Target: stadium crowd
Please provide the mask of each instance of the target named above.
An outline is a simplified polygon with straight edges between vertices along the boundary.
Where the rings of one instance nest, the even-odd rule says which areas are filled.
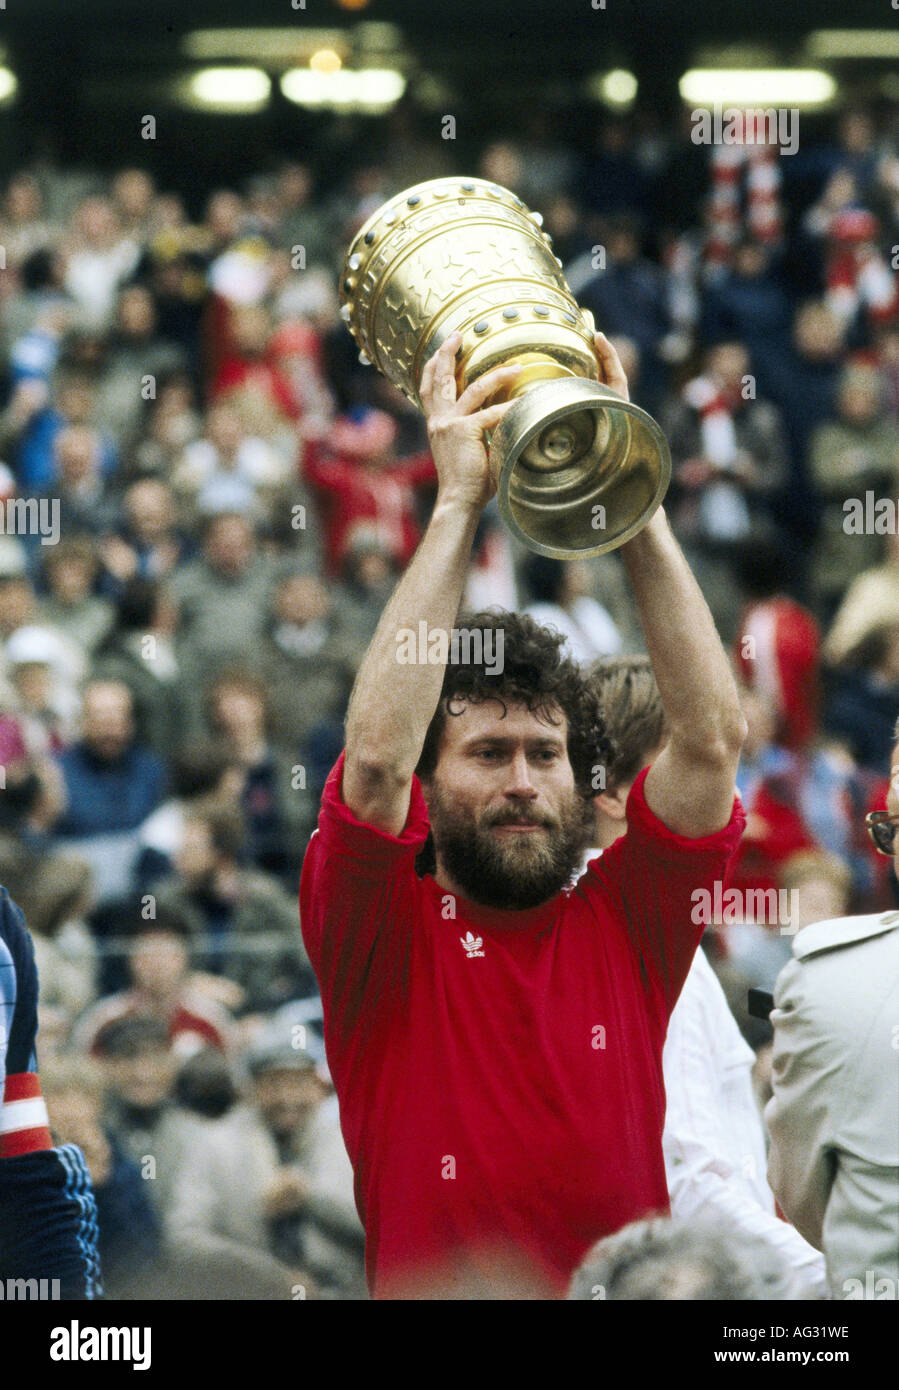
[[[96,1188],[104,1281],[110,1297],[364,1297],[363,1237],[322,1045],[316,981],[299,936],[298,877],[326,778],[340,752],[349,690],[387,599],[420,540],[437,487],[422,416],[381,375],[361,364],[338,313],[337,277],[348,240],[384,199],[419,178],[455,171],[444,141],[412,139],[336,178],[309,159],[279,161],[212,193],[200,210],[141,168],[65,173],[46,160],[15,171],[0,193],[0,693],[0,880],[26,913],[41,976],[40,1069],[54,1131],[83,1149]],[[486,144],[476,170],[541,210],[574,294],[619,349],[634,399],[657,416],[670,441],[675,471],[665,507],[736,666],[749,733],[737,780],[748,823],[729,881],[744,889],[797,891],[799,924],[899,905],[893,866],[865,838],[864,814],[885,807],[899,697],[899,111],[849,109],[796,154],[754,163],[740,146],[694,146],[687,126],[662,140],[631,119],[603,119],[592,149],[557,144],[546,132]],[[565,635],[567,652],[591,672],[644,648],[619,556],[561,564],[518,549],[490,503],[477,535],[465,607],[522,610]],[[747,987],[772,990],[792,943],[776,924],[711,924],[702,947],[732,1009],[759,1111],[770,1094],[771,1026],[746,1012]],[[786,1297],[762,1259],[720,1279],[740,1293],[686,1296]],[[847,507],[892,499],[892,526],[846,528]],[[709,1270],[715,1231],[687,1233],[684,1259]]]

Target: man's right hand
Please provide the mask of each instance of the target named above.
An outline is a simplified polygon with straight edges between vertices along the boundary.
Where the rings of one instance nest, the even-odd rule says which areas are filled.
[[[506,401],[484,407],[484,403],[503,389],[512,386],[521,370],[520,365],[499,367],[485,373],[469,385],[457,399],[455,358],[463,336],[454,331],[424,366],[419,392],[427,421],[429,444],[438,475],[439,491],[442,497],[481,509],[496,490],[490,474],[484,432],[495,428],[513,403]]]

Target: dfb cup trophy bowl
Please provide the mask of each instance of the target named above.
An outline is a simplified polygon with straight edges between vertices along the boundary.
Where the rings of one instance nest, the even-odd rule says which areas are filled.
[[[347,252],[340,285],[341,315],[358,345],[362,362],[372,363],[419,408],[421,374],[428,359],[455,330],[463,336],[455,363],[458,392],[490,368],[517,363],[523,367],[511,388],[490,398],[516,402],[488,438],[490,467],[503,520],[526,548],[557,559],[593,556],[615,549],[642,529],[662,501],[671,476],[670,452],[661,429],[650,415],[599,381],[592,314],[580,309],[569,290],[539,214],[531,212],[515,194],[483,179],[456,177],[421,182],[390,199],[362,226]]]

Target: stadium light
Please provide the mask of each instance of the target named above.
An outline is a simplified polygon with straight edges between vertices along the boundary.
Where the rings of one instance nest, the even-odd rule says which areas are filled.
[[[284,74],[280,83],[283,96],[296,104],[313,108],[352,109],[375,113],[387,110],[397,102],[405,90],[406,80],[402,73],[389,69],[343,69],[332,71],[317,71],[311,68],[295,68]]]
[[[312,54],[309,60],[309,65],[312,70],[325,73],[338,71],[343,66],[341,56],[333,48],[322,48]]]
[[[321,48],[334,48],[344,59],[349,51],[346,31],[318,27],[305,29],[291,28],[256,28],[249,27],[191,31],[181,39],[181,51],[195,61],[206,62],[242,60],[249,62],[263,63],[268,67],[280,65],[287,67],[307,60],[310,54]]]
[[[831,75],[823,71],[810,69],[694,69],[684,73],[679,82],[680,93],[685,102],[698,106],[725,105],[735,107],[758,106],[813,106],[825,104],[836,95],[837,84]]]
[[[639,83],[633,73],[623,69],[614,69],[606,72],[593,74],[587,81],[586,88],[589,95],[610,107],[622,109],[631,106],[636,97]]]
[[[4,104],[10,102],[15,96],[18,86],[17,78],[11,69],[4,66],[0,66],[0,103]]]
[[[899,31],[882,29],[860,30],[817,30],[808,37],[804,50],[814,59],[881,59],[886,60],[899,58]]]
[[[188,78],[187,88],[192,104],[198,107],[223,112],[248,112],[261,110],[268,101],[271,90],[271,80],[262,69],[249,67],[206,68]]]

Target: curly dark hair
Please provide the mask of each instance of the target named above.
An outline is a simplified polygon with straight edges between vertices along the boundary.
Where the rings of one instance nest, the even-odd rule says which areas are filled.
[[[436,768],[440,741],[448,716],[461,714],[462,708],[452,708],[457,700],[475,704],[494,699],[503,705],[520,703],[545,722],[556,723],[559,709],[567,719],[567,749],[578,791],[587,798],[593,794],[592,775],[596,765],[609,763],[612,752],[598,698],[577,663],[563,653],[564,636],[539,624],[528,615],[505,611],[486,611],[457,617],[457,628],[503,631],[502,671],[488,671],[486,662],[447,662],[440,702],[428,728],[416,772],[422,780],[431,776]]]

